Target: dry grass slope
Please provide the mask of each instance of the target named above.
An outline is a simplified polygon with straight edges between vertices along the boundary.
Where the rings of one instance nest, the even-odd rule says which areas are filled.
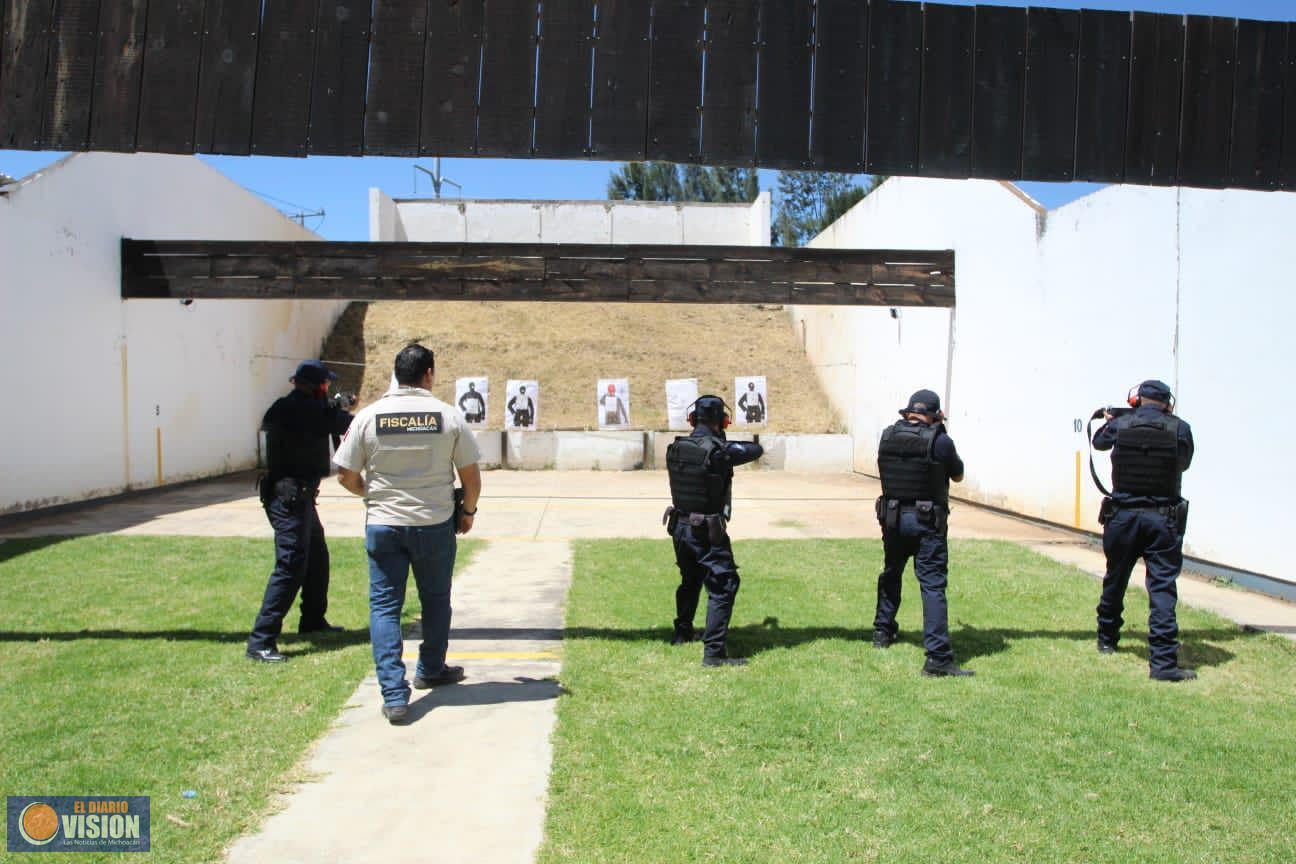
[[[492,397],[488,418],[490,428],[503,428],[502,396],[508,378],[533,378],[541,384],[540,429],[597,429],[595,403],[597,378],[626,377],[630,380],[633,428],[666,429],[665,380],[697,377],[701,393],[716,392],[732,404],[735,375],[767,375],[770,421],[767,432],[816,433],[843,431],[806,358],[785,310],[771,306],[501,302],[400,302],[352,303],[326,342],[323,357],[366,364],[362,367],[339,367],[341,388],[358,391],[364,404],[377,398],[387,387],[395,354],[410,341],[419,341],[437,352],[437,396],[450,401],[456,377],[488,375]]]

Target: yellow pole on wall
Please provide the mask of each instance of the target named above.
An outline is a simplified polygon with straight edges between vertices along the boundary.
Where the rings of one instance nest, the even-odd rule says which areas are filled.
[[[131,483],[130,439],[128,353],[127,344],[123,340],[120,351],[121,357],[120,367],[121,371],[122,426],[123,466],[124,475],[123,488],[129,488]]]
[[[1075,453],[1075,482],[1074,515],[1074,527],[1078,529],[1081,527],[1081,502],[1082,480],[1082,453],[1078,449]]]
[[[160,487],[163,483],[163,467],[162,444],[162,431],[160,426],[155,427],[156,437],[156,484]]]

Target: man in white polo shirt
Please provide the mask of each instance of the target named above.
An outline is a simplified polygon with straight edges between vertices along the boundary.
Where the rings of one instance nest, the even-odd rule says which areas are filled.
[[[370,631],[377,676],[384,700],[382,713],[393,725],[407,722],[410,687],[405,678],[400,620],[409,573],[412,567],[422,609],[422,640],[413,686],[419,690],[464,679],[463,667],[445,665],[451,616],[450,595],[457,534],[470,532],[481,489],[480,452],[461,412],[431,394],[434,373],[434,354],[425,347],[414,343],[398,353],[394,366],[395,387],[358,413],[335,456],[340,484],[366,501],[366,546],[370,567]],[[454,524],[454,475],[457,468],[465,496],[458,525]]]

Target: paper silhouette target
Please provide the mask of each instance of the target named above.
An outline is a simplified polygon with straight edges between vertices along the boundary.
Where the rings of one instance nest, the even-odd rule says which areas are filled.
[[[508,429],[536,430],[538,421],[538,412],[540,395],[538,382],[534,380],[511,380],[507,381],[505,412],[505,424]]]
[[[763,426],[768,424],[767,384],[765,376],[741,376],[735,378],[735,390],[736,424],[740,426]]]
[[[488,378],[483,377],[456,378],[455,398],[456,404],[463,413],[465,420],[470,427],[480,428],[485,426],[488,408]]]
[[[596,396],[598,427],[602,429],[624,429],[630,426],[630,393],[628,379],[621,378],[617,379],[598,379]]]

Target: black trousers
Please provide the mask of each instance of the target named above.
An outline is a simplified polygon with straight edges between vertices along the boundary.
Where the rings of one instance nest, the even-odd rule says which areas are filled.
[[[312,492],[305,489],[291,505],[274,496],[263,502],[267,517],[275,533],[275,563],[266,587],[261,608],[248,641],[248,650],[274,649],[283,625],[283,619],[291,609],[299,589],[301,593],[301,625],[308,627],[321,623],[325,618],[329,577],[329,555],[322,526],[319,519]]]
[[[924,645],[927,658],[936,665],[952,662],[954,658],[949,636],[946,592],[948,577],[948,550],[946,534],[929,524],[911,507],[901,508],[897,529],[883,531],[884,567],[878,578],[874,629],[893,636],[897,633],[896,617],[901,601],[902,576],[908,560],[912,557],[920,589],[923,609]]]
[[[682,580],[676,591],[676,630],[691,633],[702,586],[706,587],[708,595],[705,629],[703,635],[704,657],[725,657],[727,633],[740,580],[728,536],[719,542],[712,543],[706,525],[696,527],[681,521],[675,528],[672,536],[677,564]]]
[[[1151,672],[1155,675],[1178,667],[1177,579],[1182,567],[1182,539],[1172,516],[1152,510],[1118,509],[1104,527],[1103,545],[1107,563],[1097,615],[1098,638],[1113,645],[1117,643],[1123,622],[1124,598],[1134,565],[1142,558],[1146,566],[1146,586],[1149,598],[1148,636]]]

